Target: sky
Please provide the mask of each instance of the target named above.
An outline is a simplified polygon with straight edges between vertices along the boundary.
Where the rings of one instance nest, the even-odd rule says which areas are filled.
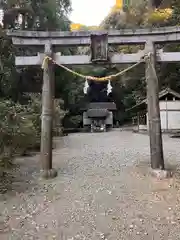
[[[112,6],[114,6],[116,2],[115,0],[71,0],[72,2],[72,8],[73,10],[70,16],[71,21],[75,23],[79,23],[90,26],[93,25],[99,25],[104,18],[106,17],[110,10]]]
[[[110,11],[111,7],[115,5],[116,1],[117,0],[71,0],[72,2],[72,8],[73,10],[70,16],[71,21],[75,23],[78,23],[90,26],[95,25],[99,25],[101,22],[107,15]],[[0,9],[0,23],[2,20],[2,13]]]

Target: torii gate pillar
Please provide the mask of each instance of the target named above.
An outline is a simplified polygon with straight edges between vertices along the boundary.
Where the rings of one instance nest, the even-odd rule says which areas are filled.
[[[56,170],[52,168],[52,156],[53,126],[54,104],[54,71],[53,67],[54,68],[53,64],[51,60],[47,60],[44,67],[43,71],[43,79],[42,100],[42,112],[41,133],[41,151],[42,173],[42,177],[48,179],[48,178],[52,178],[57,176],[57,174]],[[45,55],[51,57],[53,57],[52,47],[53,46],[49,43],[45,45]]]
[[[146,71],[147,93],[147,97],[148,113],[149,127],[150,147],[151,165],[152,169],[157,169],[164,170],[164,161],[163,150],[162,141],[161,122],[160,118],[159,97],[159,91],[158,80],[155,69],[155,60],[156,62],[155,55],[156,57],[154,43],[150,41],[146,42],[145,50],[148,54],[149,52],[149,59],[146,60]]]

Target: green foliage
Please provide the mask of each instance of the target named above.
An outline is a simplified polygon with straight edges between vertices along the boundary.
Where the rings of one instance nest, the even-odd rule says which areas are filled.
[[[20,151],[24,151],[26,147],[28,148],[33,143],[35,134],[36,132],[33,123],[27,117],[25,113],[26,113],[24,106],[18,105],[20,104],[15,104],[11,101],[2,101],[0,104],[0,127],[1,131],[0,138],[0,156],[1,164],[5,165],[6,166],[10,163],[14,155],[15,156]]]
[[[172,23],[170,24],[175,25],[179,25],[180,23],[180,1],[177,0],[173,0],[172,3],[172,7],[173,11],[172,20],[171,19]]]
[[[14,156],[25,153],[28,150],[40,148],[41,117],[41,94],[33,94],[29,95],[30,99],[29,103],[27,105],[23,105],[6,100],[0,102],[0,165],[7,166],[11,163]],[[54,129],[54,135],[59,135],[61,132],[61,121],[64,116],[65,112],[60,108],[60,104],[64,104],[59,100],[55,100],[55,113],[53,129]]]
[[[82,120],[82,115],[76,115],[68,114],[70,115],[66,115],[64,121],[64,128],[79,128],[81,124]]]
[[[13,97],[13,94],[15,97],[16,92],[15,87],[16,89],[17,79],[17,75],[14,62],[14,54],[15,50],[9,39],[4,35],[2,31],[1,30],[0,43],[0,51],[1,55],[0,64],[0,89],[1,97]]]

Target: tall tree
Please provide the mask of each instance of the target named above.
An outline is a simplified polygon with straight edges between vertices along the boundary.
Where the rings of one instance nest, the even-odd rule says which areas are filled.
[[[4,28],[18,29],[33,30],[64,30],[62,31],[69,30],[70,22],[68,18],[68,15],[71,9],[71,5],[70,0],[62,0],[58,1],[54,0],[42,0],[44,1],[36,0],[18,0],[20,1],[12,0],[1,0],[1,7],[4,11]],[[42,72],[40,68],[28,67],[22,68],[16,71],[14,64],[14,60],[15,50],[10,40],[4,35],[2,29],[1,34],[1,50],[0,48],[1,55],[0,84],[1,96],[7,97],[11,97],[15,100],[19,99],[23,91],[39,91],[41,90],[36,88],[41,85],[40,83],[42,79]],[[35,51],[29,47],[25,50],[21,49],[18,49],[18,52],[23,52],[23,54],[33,53]]]

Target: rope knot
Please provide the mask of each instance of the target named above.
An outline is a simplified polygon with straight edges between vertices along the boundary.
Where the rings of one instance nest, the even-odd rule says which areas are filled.
[[[53,59],[48,56],[44,56],[46,57],[43,59],[42,65],[42,69],[44,69],[46,64],[47,64],[47,60],[51,60]]]

